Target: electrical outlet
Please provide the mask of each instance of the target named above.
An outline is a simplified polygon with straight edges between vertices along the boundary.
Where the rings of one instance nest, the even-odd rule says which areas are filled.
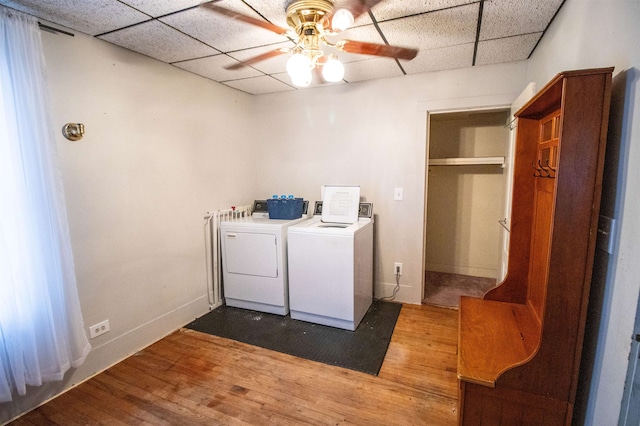
[[[109,320],[107,319],[90,327],[90,338],[92,339],[110,331],[110,327]]]
[[[402,268],[403,264],[398,262],[395,262],[394,265],[394,275],[402,275]]]

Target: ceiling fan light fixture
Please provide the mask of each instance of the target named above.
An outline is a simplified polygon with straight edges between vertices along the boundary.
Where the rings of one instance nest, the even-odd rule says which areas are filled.
[[[292,83],[296,86],[301,87],[306,87],[310,85],[312,78],[311,67],[312,69],[312,59],[308,56],[301,52],[297,52],[290,56],[290,57],[287,61],[286,69],[288,74],[291,78]]]
[[[299,87],[305,87],[309,86],[312,80],[312,74],[310,69],[307,69],[306,72],[301,72],[295,76],[291,76],[292,83],[296,86]]]
[[[331,21],[331,26],[334,31],[339,32],[343,31],[351,27],[354,23],[354,16],[349,10],[345,9],[338,9],[334,14]]]
[[[344,66],[338,59],[335,55],[331,55],[323,66],[322,75],[325,81],[330,82],[338,82],[342,80],[344,76],[345,71]]]
[[[348,8],[335,10],[333,0],[287,0],[286,21],[289,27],[295,31],[295,36],[290,34],[289,30],[260,19],[218,6],[215,1],[204,1],[201,6],[215,13],[268,30],[279,35],[287,34],[295,44],[292,48],[282,48],[269,51],[225,67],[227,69],[238,69],[286,53],[292,53],[286,64],[286,69],[294,85],[301,87],[309,86],[312,79],[312,72],[321,68],[324,81],[331,82],[338,82],[344,79],[344,66],[333,53],[327,57],[322,49],[325,45],[329,48],[348,53],[408,60],[414,59],[419,50],[396,46],[343,39],[335,42],[327,37],[332,36],[353,26],[355,19],[368,11],[382,0],[345,0]]]
[[[286,68],[288,75],[292,78],[303,75],[308,72],[310,73],[312,63],[310,58],[302,53],[298,52],[291,55],[287,61]]]

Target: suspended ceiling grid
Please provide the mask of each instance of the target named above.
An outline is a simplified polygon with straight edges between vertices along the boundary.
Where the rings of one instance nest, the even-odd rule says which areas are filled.
[[[199,6],[200,0],[0,0],[0,4],[35,16],[67,30],[84,33],[153,58],[250,94],[303,90],[292,85],[285,70],[287,55],[281,55],[238,70],[228,70],[224,67],[274,49],[294,46],[291,39],[245,23],[216,14]],[[471,66],[520,61],[529,57],[565,0],[388,0],[379,3],[356,20],[354,27],[341,34],[339,38],[416,48],[420,51],[415,59],[408,61],[336,52],[345,66],[345,78],[340,84]],[[287,28],[284,11],[291,0],[220,0],[217,5]],[[310,87],[323,84],[317,77]],[[338,8],[342,2],[334,1]]]

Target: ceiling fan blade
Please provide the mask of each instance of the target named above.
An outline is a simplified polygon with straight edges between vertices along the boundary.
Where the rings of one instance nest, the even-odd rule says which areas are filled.
[[[214,1],[203,3],[200,6],[216,13],[218,13],[231,18],[237,20],[257,26],[280,35],[285,35],[288,31],[288,30],[263,20],[239,13],[219,6],[215,4],[213,4],[220,0],[214,0]]]
[[[349,53],[362,54],[400,59],[410,60],[415,58],[418,52],[417,49],[408,48],[379,44],[348,40],[342,40],[335,45],[338,49]]]
[[[350,11],[356,20],[360,15],[368,12],[374,6],[383,0],[349,0],[341,8],[346,9]]]
[[[255,63],[274,57],[278,56],[281,54],[287,53],[291,50],[287,48],[280,48],[255,56],[244,61],[241,61],[231,65],[223,67],[226,69],[231,70],[236,70],[241,68],[245,66],[249,66]]]

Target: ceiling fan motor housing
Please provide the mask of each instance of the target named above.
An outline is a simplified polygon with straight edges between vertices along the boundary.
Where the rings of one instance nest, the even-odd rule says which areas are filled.
[[[302,48],[302,53],[311,58],[314,62],[324,54],[319,46],[323,36],[322,31],[324,29],[318,27],[320,23],[325,17],[333,12],[333,3],[327,0],[297,0],[290,4],[286,11],[288,25],[294,28],[300,39],[299,43]]]
[[[327,0],[297,0],[290,4],[286,11],[288,25],[295,29],[296,33],[300,36],[304,35],[303,32],[308,28],[313,28],[316,32],[316,26],[324,17],[332,12],[334,8],[333,3]]]

